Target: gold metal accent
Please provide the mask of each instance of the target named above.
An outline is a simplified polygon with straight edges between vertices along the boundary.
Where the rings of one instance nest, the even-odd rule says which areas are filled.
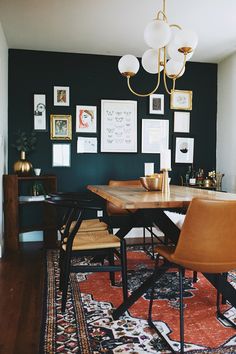
[[[121,74],[127,78],[127,84],[130,91],[135,95],[139,97],[146,97],[151,95],[155,93],[157,90],[160,84],[160,78],[161,74],[160,69],[161,65],[163,68],[163,78],[164,86],[166,91],[170,96],[172,91],[175,91],[175,87],[176,81],[181,75],[182,71],[183,71],[186,64],[186,58],[187,54],[191,53],[193,49],[191,47],[187,47],[179,48],[178,51],[184,54],[184,57],[183,64],[180,71],[175,75],[168,75],[166,71],[167,56],[166,53],[166,47],[165,47],[158,49],[158,62],[157,60],[158,71],[157,82],[153,90],[143,94],[135,91],[131,86],[130,78],[134,76],[135,74],[131,72],[125,72]],[[168,20],[166,14],[166,2],[167,1],[163,0],[162,9],[163,10],[158,11],[156,18],[156,20],[162,20],[168,23]],[[172,80],[172,87],[170,90],[168,87],[166,77],[167,79],[167,77]],[[177,28],[182,31],[182,27],[176,24],[171,24],[168,26]],[[164,61],[161,61],[161,50],[165,51],[164,52]]]
[[[192,91],[182,90],[176,90],[172,89],[171,92],[170,108],[173,109],[188,110],[192,110]],[[186,101],[186,105],[184,102],[176,104],[175,101],[175,96],[177,95],[184,95]]]
[[[162,190],[162,188],[163,174],[159,173],[161,174],[155,174],[151,176],[140,177],[141,184],[142,184],[144,188],[148,191],[158,191]]]
[[[124,72],[123,71],[122,76],[127,77],[132,77],[136,75],[136,73],[132,72]]]
[[[182,47],[178,49],[179,52],[185,54],[186,55],[192,52],[193,50],[193,48],[191,47]]]
[[[20,176],[26,176],[30,175],[33,167],[31,163],[30,162],[26,160],[25,151],[21,151],[20,154],[20,159],[14,163],[13,167],[14,173]]]

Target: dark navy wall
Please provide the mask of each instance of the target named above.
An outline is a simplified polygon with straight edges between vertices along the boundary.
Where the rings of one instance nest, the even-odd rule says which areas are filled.
[[[141,154],[141,119],[145,118],[169,120],[170,133],[169,148],[172,148],[174,113],[170,108],[169,96],[165,94],[165,115],[159,115],[149,114],[149,98],[139,98],[130,93],[126,84],[126,80],[119,74],[117,67],[119,57],[20,50],[10,50],[9,52],[9,173],[12,173],[13,163],[18,159],[19,155],[11,146],[14,139],[13,133],[19,129],[29,132],[33,129],[33,95],[39,93],[46,93],[47,117],[48,132],[37,132],[38,140],[36,150],[27,155],[34,167],[41,167],[43,173],[56,174],[58,178],[58,189],[62,191],[76,191],[82,189],[88,184],[106,184],[109,179],[135,179],[144,174],[144,162],[155,162],[155,171],[159,171],[159,154]],[[138,153],[113,153],[77,154],[76,148],[78,133],[75,132],[75,115],[76,105],[97,105],[98,134],[80,134],[86,136],[98,136],[98,151],[100,151],[100,115],[101,99],[119,99],[138,100]],[[201,167],[209,171],[215,167],[216,155],[216,120],[217,98],[217,64],[187,63],[186,71],[183,77],[177,81],[176,89],[193,90],[193,107],[190,120],[190,133],[194,135],[195,139],[194,165],[196,169]],[[71,168],[52,168],[52,143],[56,141],[50,140],[49,121],[50,114],[72,114],[73,138],[71,142]],[[70,107],[53,106],[53,86],[70,86]],[[133,84],[137,89],[142,91],[151,89],[154,85],[153,76],[141,71],[133,80]],[[172,170],[171,175],[173,183],[179,183],[179,176],[187,171],[187,164],[175,165],[172,158]],[[165,93],[162,86],[157,93]]]

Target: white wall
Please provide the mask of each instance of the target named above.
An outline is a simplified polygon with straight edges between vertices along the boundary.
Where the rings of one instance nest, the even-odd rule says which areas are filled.
[[[0,174],[1,178],[0,189],[0,258],[2,254],[3,244],[3,197],[2,178],[3,174],[7,173],[7,151],[8,117],[8,56],[8,48],[5,36],[2,27],[0,22]]]
[[[218,90],[217,135],[217,140],[216,165],[217,170],[225,174],[222,182],[223,190],[230,192],[236,192],[236,53],[221,62],[218,66]]]

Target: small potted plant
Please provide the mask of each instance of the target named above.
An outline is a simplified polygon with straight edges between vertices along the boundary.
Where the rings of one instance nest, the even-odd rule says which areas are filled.
[[[12,144],[12,147],[16,148],[17,151],[20,151],[20,160],[16,161],[14,164],[13,168],[15,173],[21,176],[25,176],[30,174],[32,169],[32,164],[28,161],[26,159],[26,153],[27,153],[35,149],[36,141],[37,143],[36,133],[33,131],[29,134],[23,131],[19,130],[15,133],[16,138],[15,143]]]

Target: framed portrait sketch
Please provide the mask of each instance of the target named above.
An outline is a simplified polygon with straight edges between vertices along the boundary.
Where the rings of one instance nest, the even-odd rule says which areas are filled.
[[[162,120],[154,119],[142,119],[142,145],[141,152],[144,153],[160,153],[164,150],[167,150],[169,145],[169,120],[165,120],[161,119]]]
[[[97,107],[95,106],[76,106],[76,132],[91,133],[96,133],[97,129]]]
[[[190,131],[190,112],[174,112],[174,132],[187,133],[191,132]]]
[[[46,95],[44,94],[34,94],[34,130],[42,131],[46,131]]]
[[[188,110],[192,110],[192,91],[176,90],[172,90],[171,93],[171,100],[170,98],[171,104],[171,109]]]
[[[101,152],[118,152],[122,153],[129,152],[137,152],[137,101],[119,100],[101,100]]]
[[[52,166],[55,167],[70,167],[71,163],[71,144],[63,143],[65,144],[55,143],[57,144],[52,144]]]
[[[52,115],[54,114],[50,115],[50,138],[53,140],[71,140],[72,138],[72,116],[70,115]]]
[[[54,86],[54,106],[69,106],[69,87],[61,86]]]
[[[149,113],[152,114],[164,114],[164,94],[153,94],[149,96]]]
[[[193,163],[194,149],[194,138],[192,137],[186,136],[188,137],[178,136],[178,135],[174,137],[175,141],[174,140],[175,146],[175,163],[185,163],[189,164]]]

